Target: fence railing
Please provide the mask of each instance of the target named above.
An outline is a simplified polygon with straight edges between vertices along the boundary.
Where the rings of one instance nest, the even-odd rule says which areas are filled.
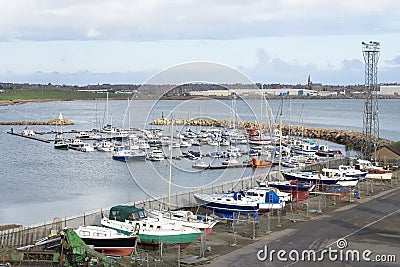
[[[109,208],[105,208],[81,215],[62,219],[57,217],[51,222],[39,226],[23,227],[0,231],[0,244],[8,246],[17,247],[24,246],[35,243],[39,239],[46,237],[65,228],[77,228],[82,225],[99,225],[103,214],[109,213]],[[256,185],[255,180],[271,179],[269,180],[279,179],[278,171],[271,171],[266,177],[258,176],[251,176],[232,181],[225,182],[218,184],[214,184],[210,186],[174,194],[170,196],[171,203],[169,204],[171,209],[188,208],[192,208],[198,205],[194,197],[195,193],[204,193],[209,194],[226,192],[231,191],[236,191],[249,188]],[[127,205],[134,205],[138,207],[155,208],[159,208],[164,209],[168,208],[168,196],[165,195],[157,198],[127,203]],[[322,162],[304,167],[291,169],[294,171],[299,170],[318,170],[323,167],[336,167],[347,162],[345,158],[335,158],[325,162]]]

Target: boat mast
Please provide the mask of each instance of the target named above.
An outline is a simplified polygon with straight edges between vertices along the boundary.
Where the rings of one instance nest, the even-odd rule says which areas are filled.
[[[281,171],[282,155],[282,117],[283,101],[283,95],[282,97],[280,113],[280,119],[279,136],[279,150],[280,148],[279,155],[279,163],[278,168],[279,174]]]
[[[261,142],[262,133],[261,135],[262,129],[263,113],[263,99],[264,101],[263,94],[263,85],[262,83],[261,91],[260,108],[260,115],[259,132],[259,137]]]
[[[169,173],[168,190],[168,211],[172,210],[171,209],[170,206],[171,200],[170,202],[171,193],[171,189],[172,171],[172,151],[173,133],[173,118],[171,114],[171,126],[170,141],[169,150],[170,148],[169,163]]]

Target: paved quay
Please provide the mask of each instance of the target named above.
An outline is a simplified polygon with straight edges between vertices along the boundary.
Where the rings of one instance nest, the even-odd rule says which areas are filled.
[[[206,252],[205,256],[211,260],[203,266],[328,266],[399,266],[400,258],[400,200],[399,196],[400,188],[396,186],[389,187],[381,186],[374,186],[375,195],[362,198],[355,204],[328,201],[327,209],[323,207],[323,214],[311,215],[306,223],[298,213],[293,217],[288,214],[281,221],[281,229],[275,226],[270,234],[264,234],[256,237],[257,241],[248,243],[239,241],[236,249],[224,254],[218,243],[224,243],[219,232],[209,236],[208,245],[214,248],[215,254]],[[316,260],[307,258],[297,261],[295,253],[290,251],[294,250],[300,253],[311,250],[317,253]],[[281,257],[288,261],[279,261],[277,253],[280,249],[287,253]],[[321,253],[323,249],[327,250],[323,259],[319,260]],[[359,261],[354,253],[354,259],[351,253],[357,250],[359,254]],[[328,252],[331,246],[332,253],[330,258]],[[276,225],[276,216],[272,224]],[[289,257],[288,252],[290,252],[293,260]],[[276,250],[274,254],[270,254],[272,250]],[[386,262],[378,262],[383,258]],[[342,250],[337,245],[344,246]],[[335,259],[335,254],[338,258],[334,261],[330,259]],[[315,196],[311,201],[315,201]],[[293,220],[295,216],[298,220]]]

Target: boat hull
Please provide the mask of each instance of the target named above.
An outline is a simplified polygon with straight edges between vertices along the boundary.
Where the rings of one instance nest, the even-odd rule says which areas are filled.
[[[136,240],[136,236],[131,238],[122,238],[108,239],[110,240],[104,239],[82,238],[82,239],[87,245],[92,246],[93,246],[95,251],[99,252],[105,255],[112,256],[127,256],[131,255],[134,249]]]
[[[300,182],[315,184],[322,185],[333,185],[337,183],[338,181],[338,179],[328,178],[318,178],[318,176],[316,175],[312,177],[307,177],[290,173],[281,172],[286,180],[297,180]]]
[[[234,203],[230,204],[219,202],[211,201],[207,199],[207,195],[201,194],[195,194],[194,197],[198,203],[202,206],[206,208],[211,209],[218,213],[221,217],[226,218],[233,218],[234,214],[241,213],[250,213],[258,211],[259,207],[257,202],[253,201],[249,203]]]
[[[183,248],[189,244],[194,242],[202,233],[200,230],[196,231],[191,228],[187,228],[188,230],[184,232],[176,230],[170,230],[154,229],[159,227],[156,224],[154,228],[148,224],[145,228],[143,223],[141,227],[133,226],[133,224],[126,222],[121,222],[110,220],[102,220],[102,226],[105,227],[116,230],[118,232],[126,235],[130,235],[136,232],[136,228],[140,230],[138,234],[139,238],[138,245],[145,248],[152,247],[158,247],[161,243],[164,245],[175,245],[179,244]]]

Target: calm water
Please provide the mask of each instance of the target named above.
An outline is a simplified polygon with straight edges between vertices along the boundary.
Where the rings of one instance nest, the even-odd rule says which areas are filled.
[[[88,153],[73,151],[59,151],[54,149],[52,144],[43,143],[6,134],[12,126],[0,126],[0,157],[1,161],[0,182],[0,224],[15,223],[29,225],[51,220],[55,217],[66,217],[117,204],[130,202],[167,194],[169,162],[131,162],[127,164],[111,160],[111,154],[98,152]],[[118,127],[150,128],[147,122],[171,114],[176,118],[205,117],[219,119],[235,119],[231,101],[198,100],[188,101],[133,101],[127,110],[128,101],[110,101],[107,116],[106,101],[84,101],[33,103],[0,107],[0,121],[46,121],[57,117],[60,111],[68,119],[73,121],[76,125],[64,127],[64,130],[86,130],[95,128],[107,121]],[[363,100],[292,100],[283,102],[283,123],[302,124],[315,127],[362,130],[362,122]],[[236,179],[254,174],[251,169],[208,170],[201,172],[191,168],[192,162],[187,160],[174,161],[172,173],[173,192],[189,190],[203,185]],[[381,136],[396,141],[400,140],[400,127],[396,120],[400,110],[400,100],[380,100],[380,122]],[[236,102],[239,119],[247,120],[266,119],[266,107],[258,101],[241,102]],[[281,101],[269,101],[271,117],[275,122]],[[30,126],[34,131],[47,131],[56,130],[54,126]],[[212,146],[204,146],[199,149],[203,152],[215,150]],[[15,126],[13,131],[20,132],[25,126]],[[173,131],[185,130],[187,127],[178,126]],[[192,149],[181,148],[182,153]],[[168,127],[164,129],[166,134],[170,131]],[[194,131],[200,129],[193,126]]]

